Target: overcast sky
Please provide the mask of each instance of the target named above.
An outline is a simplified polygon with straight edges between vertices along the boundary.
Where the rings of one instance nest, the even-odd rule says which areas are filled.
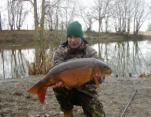
[[[26,17],[23,27],[25,28],[23,29],[27,29],[27,28],[29,29],[34,27],[33,22],[33,14],[31,13],[32,11],[30,3],[26,2],[26,8],[31,11],[30,12],[28,15],[28,17]],[[0,0],[0,9],[3,23],[2,21],[2,23],[6,25],[6,22],[3,21],[6,21],[8,17],[7,14],[7,7],[6,3],[7,5],[7,0]],[[80,3],[81,6],[85,7],[89,7],[93,5],[93,1],[95,0],[75,0]],[[151,24],[151,16],[150,18],[146,20],[141,29],[141,31],[145,31],[147,28],[148,24]],[[146,0],[148,4],[150,4],[151,7],[151,0]],[[94,31],[97,24],[94,23],[93,27]],[[79,20],[82,24],[82,20],[81,20],[77,18],[76,20]],[[7,28],[6,26],[5,28]]]

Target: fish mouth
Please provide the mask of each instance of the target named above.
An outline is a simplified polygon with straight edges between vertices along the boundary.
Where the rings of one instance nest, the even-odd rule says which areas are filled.
[[[106,72],[107,75],[111,75],[112,74],[112,70],[111,69],[107,69]]]

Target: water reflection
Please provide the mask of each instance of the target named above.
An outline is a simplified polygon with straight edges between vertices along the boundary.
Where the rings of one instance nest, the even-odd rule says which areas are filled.
[[[50,66],[52,55],[52,50],[50,49],[46,49],[42,51],[41,49],[21,49],[3,50],[1,48],[0,53],[0,65],[1,63],[0,70],[0,79],[17,78],[21,78],[30,75],[41,74],[45,74],[49,68]]]
[[[131,41],[127,42],[121,42],[101,44],[100,46],[101,48],[101,56],[104,60],[105,61],[111,66],[113,70],[113,74],[117,77],[129,77],[139,75],[143,73],[147,73],[150,72],[151,68],[151,64],[150,60],[151,54],[151,47],[149,43],[148,42],[150,41],[139,41],[141,42],[134,41]],[[93,46],[98,52],[97,44]]]
[[[22,49],[15,50],[11,49],[13,50],[2,50],[1,48],[0,55],[0,62],[1,66],[0,67],[0,78],[4,78],[2,79],[9,78],[21,78],[22,76],[26,76],[28,73],[27,67],[27,63],[31,61],[29,60],[32,60],[30,57],[28,62],[26,58],[30,56],[27,55],[29,55],[28,53],[33,50],[20,50]]]
[[[112,67],[113,71],[113,75],[117,76],[118,77],[132,76],[139,75],[145,72],[150,72],[151,70],[151,60],[150,62],[151,54],[151,50],[150,41],[145,41],[135,42],[129,41],[131,42],[123,42],[117,43],[119,42],[109,43],[104,43],[100,44],[101,57]],[[2,49],[0,51],[0,79],[15,78],[21,78],[25,76],[39,74],[45,74],[51,66],[51,62],[54,51],[54,48],[44,49],[46,48],[33,48],[31,49],[8,49],[10,50]],[[98,50],[98,44],[91,46],[97,50]]]

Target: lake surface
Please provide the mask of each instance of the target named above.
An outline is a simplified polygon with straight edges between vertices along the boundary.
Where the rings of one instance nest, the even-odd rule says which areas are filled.
[[[106,62],[112,67],[113,72],[115,76],[120,77],[138,76],[145,73],[146,74],[150,73],[151,71],[151,41],[146,40],[144,41],[137,41],[121,42],[117,42],[105,44],[100,44],[101,56],[104,60]],[[95,48],[98,52],[98,44],[96,44],[91,47]]]
[[[146,73],[150,73],[151,71],[151,41],[150,41],[144,40],[146,41],[131,41],[125,42],[101,43],[99,47],[100,47],[100,51],[101,53],[100,57],[108,64],[110,65],[113,71],[113,75],[117,77],[125,77],[138,76],[141,74]],[[22,78],[29,75],[29,66],[33,65],[37,60],[37,53],[39,53],[36,48],[32,48],[28,49],[1,49],[0,52],[0,79],[17,78]],[[48,49],[44,52],[40,53],[45,53],[46,57],[51,56],[50,58],[51,58],[54,51],[53,49]],[[95,44],[91,46],[98,51],[97,52],[99,53],[98,48],[98,44]],[[44,60],[40,58],[38,61]],[[46,60],[51,62],[51,59]]]

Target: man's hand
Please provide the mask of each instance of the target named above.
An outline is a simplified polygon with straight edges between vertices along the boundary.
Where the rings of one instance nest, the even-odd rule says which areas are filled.
[[[53,88],[63,88],[64,86],[63,82],[61,81],[56,84],[51,87]]]
[[[101,84],[104,80],[106,78],[103,76],[95,76],[94,75],[93,80],[96,84],[97,85]]]

